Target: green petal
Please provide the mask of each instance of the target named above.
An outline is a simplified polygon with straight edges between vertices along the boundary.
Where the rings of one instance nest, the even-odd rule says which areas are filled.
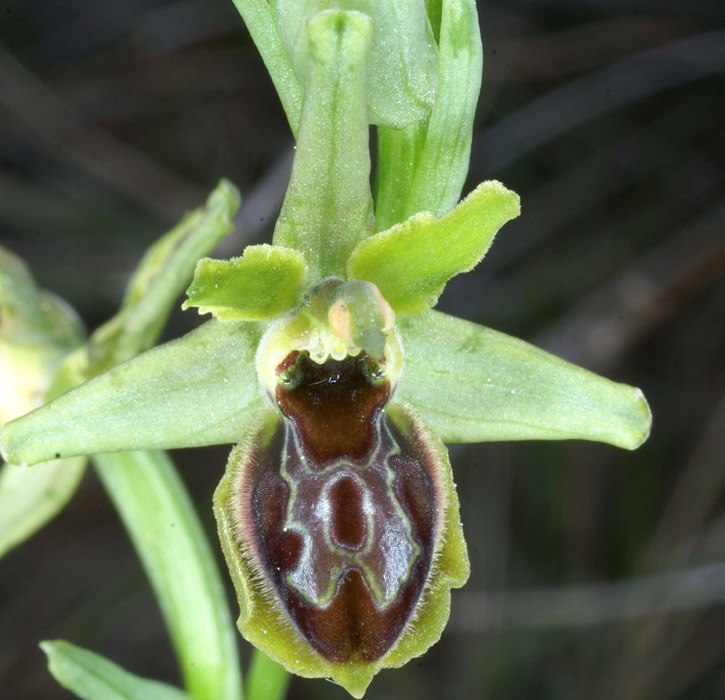
[[[375,283],[397,313],[419,312],[434,306],[448,280],[455,275],[471,270],[482,258],[490,246],[496,233],[504,223],[518,216],[520,209],[518,196],[495,180],[481,184],[452,211],[440,219],[436,219],[429,213],[418,214],[386,231],[366,239],[354,251],[348,263],[349,278],[366,280]]]
[[[607,380],[515,338],[441,313],[431,311],[424,314],[404,318],[398,321],[406,358],[397,397],[415,407],[430,426],[447,442],[467,442],[536,439],[584,439],[603,442],[633,450],[645,441],[650,431],[651,415],[646,400],[639,389]]]
[[[40,646],[48,658],[49,670],[59,684],[84,700],[190,700],[189,696],[183,692],[166,684],[141,678],[128,672],[104,657],[61,640],[41,642]]]
[[[373,24],[367,94],[370,122],[400,128],[414,123],[426,117],[430,111],[435,95],[437,79],[437,55],[435,43],[426,13],[425,4],[417,0],[341,0],[335,3],[339,9],[360,11],[371,17]],[[304,2],[297,0],[277,0],[275,6],[280,34],[290,56],[297,76],[303,81],[307,75],[309,51],[305,26],[307,21],[320,11],[330,8],[330,1],[316,0]]]
[[[234,0],[234,4],[241,15],[273,81],[293,133],[297,134],[300,119],[303,91],[303,87],[296,77],[289,57],[279,34],[273,3],[268,0]]]
[[[0,434],[0,446],[7,461],[16,464],[32,464],[60,457],[124,450],[196,446],[236,442],[267,404],[258,382],[254,361],[255,353],[263,328],[255,323],[225,323],[210,321],[184,337],[153,349],[95,378],[29,414],[9,423]]]
[[[200,314],[211,313],[220,321],[268,320],[288,311],[301,301],[305,289],[306,267],[302,254],[295,250],[278,246],[258,245],[245,248],[243,256],[227,260],[201,259],[197,264],[192,284],[187,291],[188,299],[183,303],[182,308],[197,307]]]
[[[370,165],[365,91],[366,65],[372,28],[369,17],[356,12],[329,11],[317,14],[307,23],[310,52],[309,67],[299,135],[290,183],[274,235],[274,243],[301,251],[307,262],[312,284],[328,276],[345,276],[345,262],[356,245],[374,230],[372,200],[369,183]]]
[[[459,200],[468,170],[474,117],[480,89],[482,68],[482,49],[475,0],[448,0],[443,2],[440,28],[438,89],[435,102],[430,116],[424,144],[418,156],[415,175],[408,195],[406,217],[421,211],[429,211],[438,217],[453,208]]]
[[[172,462],[165,452],[139,451],[94,456],[96,470],[122,519],[156,594],[179,661],[185,686],[193,697],[202,700],[240,700],[242,688],[235,631],[221,578],[210,546],[190,498]],[[46,465],[25,471],[32,474]]]

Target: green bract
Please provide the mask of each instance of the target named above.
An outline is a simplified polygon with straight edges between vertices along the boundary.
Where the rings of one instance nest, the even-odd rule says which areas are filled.
[[[245,637],[292,672],[309,677],[331,677],[359,698],[378,669],[402,665],[438,640],[448,616],[451,589],[463,585],[469,570],[452,473],[443,442],[525,439],[589,439],[633,449],[647,439],[650,412],[641,391],[600,377],[514,338],[432,310],[447,281],[480,263],[500,227],[519,214],[519,197],[498,182],[484,182],[458,204],[466,172],[481,69],[481,51],[474,0],[429,1],[425,18],[422,2],[235,0],[264,58],[298,139],[292,175],[271,246],[251,246],[231,261],[199,260],[185,305],[216,317],[182,338],[138,354],[154,343],[169,307],[195,263],[229,227],[239,199],[230,184],[224,182],[206,205],[160,242],[143,261],[119,314],[66,359],[55,382],[54,400],[7,425],[0,434],[2,453],[11,463],[26,464],[112,451],[237,443],[214,499],[220,538],[240,603],[239,627]],[[139,507],[120,506],[143,558],[169,562],[134,522],[153,528],[152,512],[174,486],[162,457],[96,458],[103,481]],[[142,463],[158,468],[162,479],[144,481],[154,497],[118,475]],[[374,198],[370,190],[369,122],[380,125]],[[48,647],[71,668],[98,663],[79,649]],[[131,688],[146,682],[101,665],[98,672]],[[152,575],[154,584],[177,609],[188,599]],[[221,650],[227,643],[213,629],[206,632]],[[171,625],[177,645],[190,632]],[[194,676],[188,654],[184,673]]]

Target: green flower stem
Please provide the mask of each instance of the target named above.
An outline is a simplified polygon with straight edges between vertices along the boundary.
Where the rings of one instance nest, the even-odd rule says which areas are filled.
[[[280,664],[270,659],[266,654],[255,648],[250,666],[246,675],[245,690],[246,700],[283,700],[286,694],[290,678],[286,670]]]
[[[274,233],[274,244],[299,250],[305,256],[312,285],[326,276],[344,276],[346,261],[356,244],[374,230],[373,208],[369,182],[370,166],[366,94],[367,59],[372,31],[371,18],[358,12],[325,11],[314,16],[307,24],[310,53],[302,116],[291,180]]]
[[[100,454],[93,457],[97,472],[122,519],[156,594],[180,664],[185,685],[195,700],[239,700],[243,694],[234,627],[220,576],[209,545],[188,494],[171,461],[164,452],[131,452],[112,454]]]
[[[191,700],[187,694],[166,684],[141,678],[126,671],[114,663],[99,655],[64,641],[44,641],[40,645],[47,657],[50,672],[59,684],[84,700]]]
[[[266,0],[234,0],[234,4],[242,17],[273,81],[294,136],[298,133],[302,105],[303,87],[297,79],[279,34],[276,22],[274,4]]]

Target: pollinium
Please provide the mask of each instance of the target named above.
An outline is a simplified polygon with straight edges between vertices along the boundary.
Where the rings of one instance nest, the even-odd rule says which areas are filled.
[[[298,675],[332,677],[359,698],[379,668],[399,666],[437,641],[447,618],[451,587],[463,585],[469,571],[458,515],[458,505],[445,449],[411,409],[393,400],[402,355],[389,308],[373,285],[330,280],[312,293],[301,310],[271,328],[259,351],[258,368],[273,407],[260,423],[232,452],[227,472],[214,498],[222,542],[236,584],[242,610],[239,625],[244,636]]]

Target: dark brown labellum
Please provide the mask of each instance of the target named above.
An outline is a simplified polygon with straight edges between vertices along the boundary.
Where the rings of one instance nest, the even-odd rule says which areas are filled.
[[[366,354],[316,365],[306,353],[292,353],[280,366],[276,400],[283,416],[267,443],[254,451],[237,487],[247,500],[238,504],[258,563],[299,632],[316,651],[332,662],[371,661],[383,656],[397,640],[413,612],[429,574],[445,503],[426,450],[389,417],[385,409],[390,396],[390,386]]]

